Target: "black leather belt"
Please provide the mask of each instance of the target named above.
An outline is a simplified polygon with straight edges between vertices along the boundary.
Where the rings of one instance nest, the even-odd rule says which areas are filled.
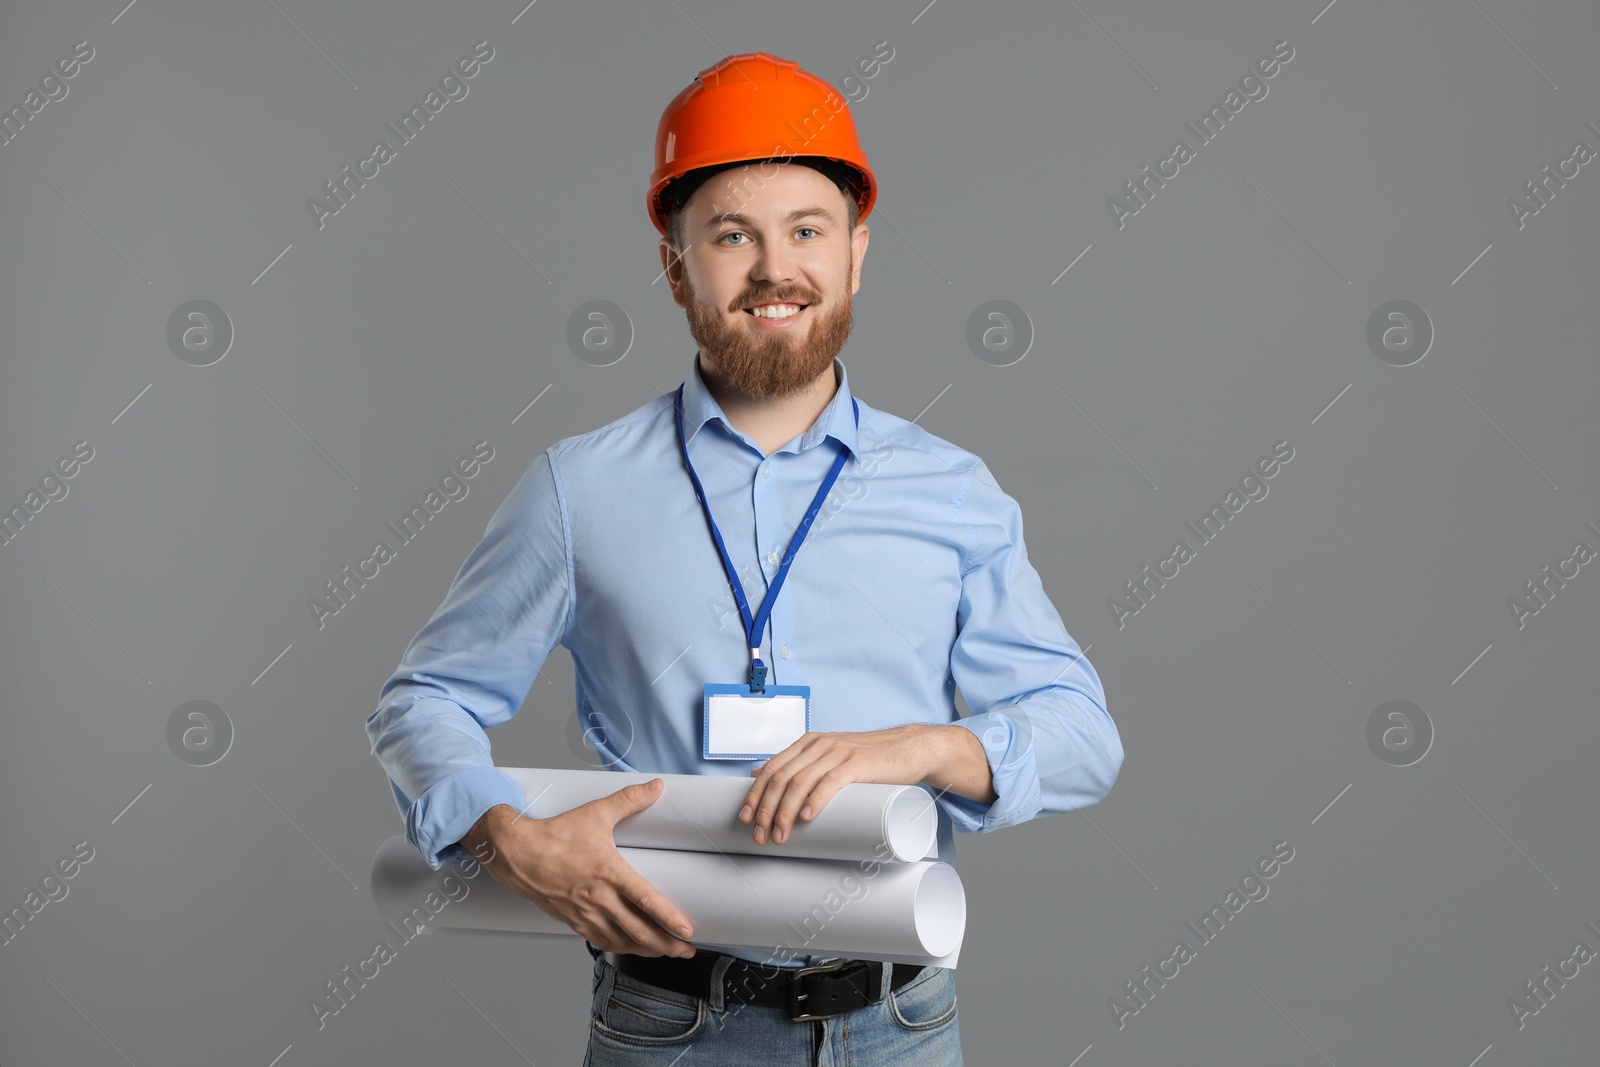
[[[790,1019],[796,1021],[833,1017],[870,1004],[881,977],[889,978],[888,989],[899,989],[920,975],[923,967],[864,960],[842,959],[814,966],[794,967],[765,966],[734,956],[732,960],[722,978],[724,1000],[786,1009]],[[712,971],[725,954],[707,950],[699,950],[689,959],[611,953],[606,956],[619,972],[658,987],[691,996],[710,997]]]

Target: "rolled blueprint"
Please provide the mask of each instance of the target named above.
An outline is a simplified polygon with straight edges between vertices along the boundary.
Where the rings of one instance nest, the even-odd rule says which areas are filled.
[[[786,947],[796,955],[838,956],[955,968],[964,933],[966,906],[960,878],[948,863],[920,860],[907,863],[853,862],[619,847],[623,859],[690,918],[697,947],[737,948],[767,954]],[[544,912],[537,904],[479,870],[469,885],[455,877],[446,901],[438,891],[451,871],[435,871],[402,835],[388,838],[373,857],[370,886],[378,911],[391,921],[421,922],[421,932],[465,930],[577,936],[566,924]]]
[[[783,844],[756,844],[752,824],[741,823],[737,816],[754,779],[734,776],[501,767],[520,784],[527,805],[522,814],[530,818],[547,818],[614,793],[628,785],[663,778],[663,792],[650,806],[617,822],[613,836],[617,846],[837,860],[910,862],[936,855],[938,815],[933,795],[922,786],[857,782],[844,785],[811,820],[797,819]]]

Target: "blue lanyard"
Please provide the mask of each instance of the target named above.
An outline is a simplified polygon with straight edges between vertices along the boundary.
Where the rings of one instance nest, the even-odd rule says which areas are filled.
[[[692,481],[695,493],[701,505],[738,606],[745,629],[751,656],[749,684],[752,693],[764,693],[767,668],[760,659],[760,643],[769,621],[772,607],[795,556],[821,507],[824,499],[837,478],[847,458],[847,449],[841,448],[790,542],[779,567],[758,612],[752,617],[747,599],[705,496],[703,487],[688,456],[683,421],[682,384],[675,399],[677,440],[685,467]],[[859,407],[852,396],[852,405],[855,422],[859,427]]]

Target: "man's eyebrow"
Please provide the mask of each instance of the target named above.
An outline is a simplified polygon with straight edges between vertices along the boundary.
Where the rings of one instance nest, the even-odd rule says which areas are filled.
[[[824,208],[818,207],[799,208],[792,211],[781,221],[785,224],[791,224],[806,218],[818,218],[830,224],[837,225],[838,219],[834,214]],[[717,214],[706,223],[703,229],[710,230],[727,223],[753,227],[753,221],[740,213],[730,211]]]

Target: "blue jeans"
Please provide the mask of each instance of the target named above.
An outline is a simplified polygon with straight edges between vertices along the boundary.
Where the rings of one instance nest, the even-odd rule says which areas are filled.
[[[890,1067],[962,1067],[954,977],[950,968],[927,967],[909,983],[860,1008],[826,1019],[792,1021],[784,1008],[755,1006],[714,996],[693,996],[662,989],[621,973],[602,955],[594,959],[589,1043],[582,1067],[619,1067],[639,1065],[666,1067]]]

